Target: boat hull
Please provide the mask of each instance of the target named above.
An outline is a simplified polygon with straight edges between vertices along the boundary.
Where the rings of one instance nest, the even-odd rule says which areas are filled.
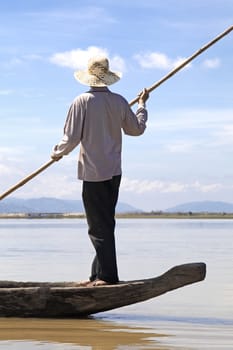
[[[184,286],[204,280],[206,273],[206,267],[205,263],[191,263],[173,267],[161,276],[148,279],[123,282],[113,285],[109,285],[93,287],[84,287],[75,282],[26,282],[0,281],[0,317],[83,317],[97,313],[114,309],[147,300]]]

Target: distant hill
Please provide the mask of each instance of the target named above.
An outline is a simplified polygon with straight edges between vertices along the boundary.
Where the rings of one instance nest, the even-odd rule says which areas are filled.
[[[60,213],[83,213],[84,211],[83,205],[81,200],[66,200],[54,198],[48,198],[45,197],[41,198],[22,199],[12,198],[8,198],[0,201],[0,213]],[[117,212],[120,213],[143,212],[142,211],[126,203],[119,202],[116,209]]]
[[[7,198],[1,201],[0,202],[0,213],[10,214],[13,213],[59,213],[84,213],[83,205],[81,200],[67,200],[48,197],[25,199],[20,199],[12,197],[13,198]],[[195,202],[190,202],[179,205],[163,210],[163,212],[172,213],[186,213],[190,212],[197,213],[233,213],[233,203],[230,203],[218,201],[197,201]],[[144,211],[127,204],[128,203],[119,202],[116,209],[116,213],[141,213]]]
[[[163,211],[166,212],[171,213],[180,212],[184,213],[186,212],[201,213],[205,212],[206,213],[233,213],[233,203],[230,203],[218,201],[199,201],[194,202],[190,202],[181,204],[174,207],[169,208]]]

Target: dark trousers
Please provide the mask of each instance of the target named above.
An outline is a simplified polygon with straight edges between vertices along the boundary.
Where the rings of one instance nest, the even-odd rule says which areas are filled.
[[[118,274],[116,257],[115,238],[114,234],[115,226],[115,208],[117,203],[120,183],[121,179],[121,175],[118,175],[107,181],[95,182],[84,181],[83,184],[82,196],[88,224],[88,233],[96,252],[96,255],[93,261],[90,279],[92,281],[99,279],[112,283],[115,283],[119,281]]]

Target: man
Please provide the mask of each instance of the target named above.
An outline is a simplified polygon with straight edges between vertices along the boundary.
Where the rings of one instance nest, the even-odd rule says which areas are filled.
[[[92,267],[90,279],[82,284],[94,286],[117,283],[119,280],[117,266],[114,231],[115,227],[115,209],[117,202],[122,170],[121,169],[122,131],[126,134],[136,136],[143,134],[146,127],[147,115],[145,103],[149,96],[145,88],[139,96],[139,102],[136,114],[131,110],[127,101],[120,95],[112,92],[106,87],[120,80],[120,73],[110,71],[108,58],[101,56],[91,58],[88,62],[88,70],[75,72],[75,77],[80,83],[90,86],[89,90],[75,98],[69,109],[64,129],[64,136],[60,143],[54,147],[51,157],[56,160],[69,153],[80,143],[80,150],[78,164],[78,178],[83,181],[82,197],[88,224],[88,233],[96,252]]]

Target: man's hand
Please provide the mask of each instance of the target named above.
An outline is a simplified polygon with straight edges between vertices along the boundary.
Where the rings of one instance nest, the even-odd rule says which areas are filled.
[[[60,161],[58,160],[62,159],[63,156],[57,156],[53,154],[52,153],[51,158],[55,161]]]
[[[139,94],[139,98],[138,102],[141,104],[146,104],[144,103],[148,100],[149,96],[149,93],[147,89],[145,87],[142,92]]]

